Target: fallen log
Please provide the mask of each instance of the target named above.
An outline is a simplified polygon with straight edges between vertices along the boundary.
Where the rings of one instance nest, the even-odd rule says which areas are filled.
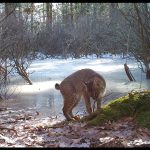
[[[131,72],[129,68],[125,62],[124,67],[126,74],[130,81],[136,81]]]

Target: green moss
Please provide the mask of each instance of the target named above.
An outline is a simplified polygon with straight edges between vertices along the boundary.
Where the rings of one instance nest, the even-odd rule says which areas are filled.
[[[145,112],[141,112],[136,115],[137,124],[142,127],[146,127],[146,128],[150,129],[150,111],[143,111]]]
[[[124,96],[112,101],[106,105],[102,107],[102,108],[101,112],[98,112],[98,111],[90,116],[84,118],[83,120],[89,121],[88,122],[88,124],[91,125],[100,125],[110,120],[111,121],[115,121],[121,118],[122,117],[128,116],[135,117],[136,120],[138,125],[149,128],[150,130],[150,92],[139,92],[141,93],[136,92],[134,93],[130,93],[126,96]]]

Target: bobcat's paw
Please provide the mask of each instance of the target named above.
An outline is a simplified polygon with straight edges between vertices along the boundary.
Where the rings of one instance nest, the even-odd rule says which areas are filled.
[[[80,116],[78,115],[73,117],[74,119],[79,121],[80,120]]]

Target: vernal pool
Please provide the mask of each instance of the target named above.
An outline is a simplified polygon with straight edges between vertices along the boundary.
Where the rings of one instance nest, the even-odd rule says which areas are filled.
[[[102,75],[105,79],[107,84],[106,95],[107,95],[104,99],[103,104],[104,104],[111,100],[115,98],[123,95],[133,90],[146,89],[150,89],[150,81],[145,79],[145,74],[141,72],[136,61],[133,59],[127,61],[128,65],[133,75],[137,82],[130,82],[125,73],[124,68],[124,64],[126,60],[121,58],[120,56],[112,56],[106,58],[106,57],[98,59],[94,57],[83,58],[77,59],[50,59],[50,58],[42,60],[35,60],[31,65],[28,70],[30,74],[30,78],[34,85],[29,85],[23,81],[23,79],[17,75],[11,77],[11,83],[8,88],[9,93],[11,98],[0,102],[1,107],[8,107],[12,108],[16,110],[25,109],[30,109],[36,111],[40,113],[40,117],[51,116],[60,116],[63,120],[64,118],[63,114],[62,116],[63,99],[59,91],[54,88],[55,83],[59,83],[66,77],[72,73],[80,69],[87,68],[93,69]],[[74,114],[80,114],[84,115],[86,112],[86,110],[83,99],[79,104],[74,110]]]

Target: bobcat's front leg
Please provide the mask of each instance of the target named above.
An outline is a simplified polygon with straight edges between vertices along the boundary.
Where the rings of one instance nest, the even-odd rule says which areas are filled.
[[[90,95],[89,97],[88,93],[84,92],[83,96],[84,96],[85,103],[87,112],[90,114],[92,113],[91,103],[90,100]]]
[[[101,102],[102,98],[98,98],[97,101],[97,110],[101,109]]]

